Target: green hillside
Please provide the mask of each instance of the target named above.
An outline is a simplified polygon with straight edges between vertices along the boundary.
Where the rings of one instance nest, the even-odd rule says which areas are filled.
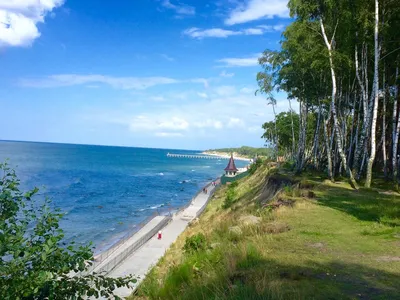
[[[241,180],[237,184],[221,187],[216,193],[202,216],[185,231],[144,281],[135,295],[131,299],[341,299],[400,299],[400,196],[392,192],[383,192],[378,185],[371,189],[353,190],[348,183],[340,182],[332,183],[319,175],[309,174],[298,177],[283,169],[278,170],[264,163],[253,175]]]

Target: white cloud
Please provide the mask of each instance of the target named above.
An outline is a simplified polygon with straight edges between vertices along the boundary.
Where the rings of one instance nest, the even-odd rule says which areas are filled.
[[[249,29],[244,29],[243,33],[244,32],[247,35],[260,35],[264,34],[264,30],[263,32],[262,28],[247,28]]]
[[[202,92],[198,92],[197,95],[202,98],[207,99],[208,97],[208,95],[207,94]]]
[[[97,106],[84,114],[99,124],[103,123],[114,124],[125,129],[129,136],[134,137],[138,140],[143,140],[155,136],[163,139],[165,143],[169,140],[173,141],[183,137],[185,142],[202,140],[221,142],[221,147],[228,140],[239,144],[245,137],[259,141],[262,133],[261,125],[265,122],[272,120],[274,116],[271,107],[266,105],[266,100],[261,96],[239,93],[228,96],[220,96],[215,93],[212,86],[210,87],[207,101],[183,101],[178,105],[171,105],[155,106],[150,111],[147,107],[131,106],[115,107],[111,109],[104,109],[100,111]],[[278,103],[283,104],[288,101],[281,95],[277,95]],[[167,101],[163,103],[168,104],[168,92],[159,96],[163,96]],[[277,107],[278,114],[285,107]],[[174,147],[172,143],[170,147]]]
[[[207,38],[226,38],[230,36],[247,35],[262,35],[265,33],[275,31],[281,31],[284,25],[261,25],[256,28],[248,28],[237,30],[230,30],[219,28],[203,29],[195,27],[190,28],[183,31],[183,34],[188,36],[192,38],[200,39]]]
[[[287,0],[247,0],[245,5],[240,4],[233,10],[225,21],[225,24],[230,25],[240,24],[257,20],[265,18],[272,18],[275,16],[283,18],[289,18],[289,11],[287,7]]]
[[[191,6],[184,4],[173,4],[168,0],[163,0],[161,4],[162,4],[162,6],[168,9],[174,10],[178,15],[195,15],[195,8]]]
[[[208,120],[198,122],[194,122],[193,125],[194,127],[202,129],[206,128],[221,129],[223,128],[223,125],[221,121],[210,119],[206,119]]]
[[[255,90],[252,89],[247,87],[245,87],[241,89],[240,88],[240,92],[246,94],[250,94],[250,93],[254,94]]]
[[[236,74],[232,73],[228,73],[224,70],[218,75],[221,77],[231,78],[232,77]]]
[[[240,128],[245,126],[245,125],[244,121],[238,118],[230,118],[227,125],[230,128]]]
[[[175,59],[174,58],[169,56],[166,54],[160,54],[161,57],[168,61],[175,61]]]
[[[202,83],[206,89],[207,88],[209,87],[209,80],[205,78],[193,78],[195,79],[190,79],[187,81],[194,83]]]
[[[254,126],[248,127],[248,131],[253,133],[259,131],[261,135],[261,132],[263,132],[263,130],[261,126],[261,125],[259,126]]]
[[[225,58],[217,60],[217,62],[225,64],[222,66],[224,67],[242,67],[257,66],[258,64],[258,59],[261,55],[260,52],[259,54],[255,54],[249,57],[235,58]]]
[[[44,78],[22,79],[20,80],[19,84],[24,87],[45,88],[61,87],[78,85],[89,84],[106,84],[117,89],[125,89],[142,90],[153,86],[180,83],[184,82],[197,83],[202,83],[206,88],[208,85],[208,80],[203,78],[197,78],[185,80],[179,80],[167,77],[116,77],[101,75],[89,75],[67,74],[62,74],[58,75],[52,75]]]
[[[119,118],[118,123],[123,123],[128,122],[130,130],[135,132],[140,131],[138,132],[147,131],[157,131],[161,130],[180,131],[188,129],[189,123],[185,119],[178,117],[164,117],[155,120],[152,116],[144,115],[138,115],[132,119],[124,120]]]
[[[260,25],[256,27],[264,29],[267,32],[279,31],[283,31],[286,26],[287,25],[281,24],[278,24],[274,25]]]
[[[149,98],[154,101],[159,102],[165,101],[165,98],[162,96],[153,96]]]
[[[40,33],[37,27],[37,23],[43,23],[46,15],[50,13],[54,9],[62,5],[65,0],[47,0],[43,1],[35,0],[0,0],[0,47],[15,46],[30,46],[36,38],[40,37]]]
[[[237,31],[227,30],[219,28],[215,28],[203,30],[195,27],[183,31],[183,34],[191,37],[200,39],[210,37],[225,38],[234,35],[241,35],[242,33],[241,31]]]
[[[182,133],[172,132],[157,132],[156,131],[155,136],[160,137],[183,137],[183,134]]]
[[[174,117],[169,120],[165,121],[163,121],[157,124],[157,128],[172,130],[184,130],[188,129],[189,125],[189,124],[185,119],[177,118],[179,117]]]
[[[233,86],[219,86],[215,88],[214,87],[214,92],[219,96],[228,96],[232,95],[236,93],[236,88]]]

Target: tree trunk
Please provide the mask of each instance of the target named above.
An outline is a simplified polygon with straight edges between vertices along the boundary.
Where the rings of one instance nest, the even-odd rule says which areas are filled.
[[[304,163],[305,149],[305,139],[306,135],[305,134],[306,130],[305,126],[306,122],[305,120],[306,114],[304,112],[306,108],[305,104],[300,101],[300,114],[299,139],[298,151],[297,166],[297,172],[299,173],[302,171]]]
[[[395,85],[394,100],[393,115],[392,124],[393,128],[392,135],[392,143],[393,141],[392,150],[392,161],[393,175],[393,179],[396,179],[397,173],[397,159],[398,145],[400,126],[400,113],[397,115],[398,88],[397,81],[399,75],[398,72],[398,66],[396,67],[395,80]]]
[[[295,151],[295,139],[294,128],[293,117],[293,113],[291,105],[291,101],[292,100],[288,99],[289,103],[290,113],[291,118],[292,140],[292,156],[294,159]]]
[[[279,157],[278,151],[279,153],[278,149],[279,145],[278,146],[279,142],[278,137],[277,126],[276,121],[277,123],[275,108],[275,106],[273,102],[272,105],[274,116],[275,135],[275,139],[276,145],[275,144],[276,150],[276,160],[278,163],[278,155]]]
[[[336,95],[336,75],[335,75],[333,59],[332,54],[332,49],[331,42],[330,44],[326,35],[325,30],[322,19],[320,19],[320,23],[321,29],[325,43],[328,49],[330,67],[332,80],[332,88],[331,105],[331,109],[333,117],[334,126],[336,134],[336,140],[338,151],[344,166],[346,167],[348,175],[350,178],[350,184],[354,189],[358,189],[358,186],[355,180],[351,170],[347,166],[347,162],[345,154],[342,147],[342,142],[343,138],[342,138],[338,122],[335,105]],[[331,39],[334,40],[334,35]]]
[[[386,179],[388,175],[387,168],[387,162],[386,143],[386,96],[387,88],[386,84],[385,77],[386,68],[384,68],[383,79],[383,109],[382,128],[382,147],[383,161],[384,175]]]
[[[367,167],[367,174],[366,178],[365,187],[369,188],[371,186],[372,174],[372,167],[375,159],[376,151],[376,124],[378,111],[379,101],[379,73],[378,75],[379,67],[379,42],[378,38],[379,20],[379,1],[375,0],[375,25],[374,40],[375,50],[374,73],[374,80],[373,87],[374,95],[373,114],[371,128],[371,152]]]
[[[328,115],[328,120],[325,120],[325,117],[323,117],[324,136],[326,150],[328,163],[328,175],[331,181],[334,182],[334,179],[332,169],[331,146],[330,148],[328,133],[327,126],[330,117]],[[329,114],[330,116],[330,113]]]
[[[362,99],[363,109],[363,123],[360,138],[355,149],[355,153],[353,161],[353,170],[355,174],[360,174],[361,159],[361,155],[365,145],[364,145],[367,135],[367,131],[369,127],[369,123],[368,118],[369,117],[368,110],[368,81],[367,83],[368,78],[364,75],[367,73],[366,67],[367,69],[367,64],[365,63],[366,59],[365,60],[366,54],[366,47],[363,42],[362,53],[362,76],[360,76],[359,71],[358,52],[358,48],[356,44],[355,49],[355,61],[356,77],[360,87]],[[364,79],[367,82],[364,85]],[[359,35],[356,33],[356,37]],[[361,111],[358,112],[361,114]]]
[[[321,113],[321,108],[319,105],[318,114],[317,125],[314,136],[313,149],[313,163],[315,167],[316,169],[317,167],[317,157],[319,140],[320,130]]]

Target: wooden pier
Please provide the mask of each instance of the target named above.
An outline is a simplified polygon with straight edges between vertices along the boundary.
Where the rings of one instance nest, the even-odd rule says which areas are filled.
[[[203,159],[229,159],[229,157],[224,157],[204,155],[198,155],[180,154],[169,153],[168,152],[167,157],[178,158],[186,158]]]

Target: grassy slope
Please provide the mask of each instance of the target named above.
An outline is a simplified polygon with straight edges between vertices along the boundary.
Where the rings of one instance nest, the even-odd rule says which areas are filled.
[[[308,177],[308,189],[288,188],[274,199],[295,200],[294,206],[281,206],[276,209],[262,209],[259,204],[261,187],[269,171],[264,165],[252,176],[242,180],[236,190],[238,202],[230,209],[221,209],[225,197],[226,187],[221,188],[215,195],[199,222],[186,230],[145,280],[134,299],[331,299],[400,299],[400,197],[364,190],[357,192],[352,191],[348,184],[342,182],[333,184],[318,177]],[[204,233],[212,247],[208,250],[191,255],[183,254],[181,250],[186,237],[199,232]],[[249,214],[262,217],[262,222],[257,225],[243,226],[238,217]],[[242,235],[229,233],[229,226],[240,225],[243,231]],[[308,193],[311,188],[315,194],[316,198],[307,198],[300,196]]]

